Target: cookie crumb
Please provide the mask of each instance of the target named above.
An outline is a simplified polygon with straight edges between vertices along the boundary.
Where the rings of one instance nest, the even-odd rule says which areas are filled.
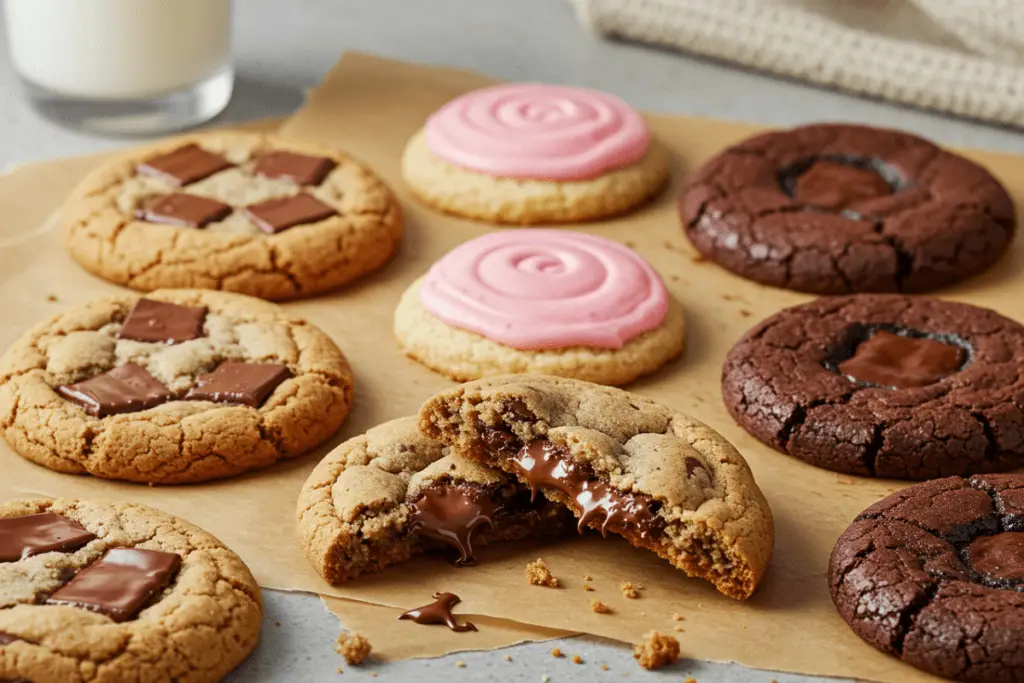
[[[591,581],[594,579],[588,574],[584,574],[582,577],[583,580],[587,582]]]
[[[696,679],[692,677],[688,677],[690,678],[685,679],[683,683],[698,683]],[[775,683],[775,679],[772,679],[771,683]]]
[[[572,663],[579,665],[584,663],[584,660],[579,655],[575,655],[572,659]]]
[[[592,600],[591,604],[591,608],[593,612],[600,614],[608,614],[612,613],[612,609],[607,605],[599,600]]]
[[[565,656],[563,652],[558,648],[557,647],[551,650],[551,654],[553,657],[560,658]]]
[[[751,317],[752,313],[749,310],[745,309],[741,309],[739,312],[742,317],[746,318]]]
[[[601,666],[602,671],[608,671],[609,669],[609,667],[607,665],[603,664]]]
[[[553,576],[541,558],[526,565],[526,575],[528,580],[531,585],[544,586],[554,588],[559,587],[559,580]]]
[[[547,683],[551,680],[549,676],[545,674],[546,675],[542,675],[541,680],[542,683]]]
[[[337,653],[343,656],[348,664],[354,666],[362,664],[372,651],[372,646],[368,639],[361,633],[349,633],[343,632],[338,637],[335,647]]]
[[[638,599],[640,596],[640,590],[642,590],[642,586],[629,582],[623,582],[620,587],[623,596],[629,599]]]
[[[57,296],[53,294],[48,294],[46,297],[46,301],[51,302],[51,303],[58,302],[59,300]]]
[[[584,591],[591,592],[595,591],[594,590],[589,584],[585,583],[584,582],[583,587]]]
[[[675,621],[681,621],[686,620],[684,616],[678,613],[673,613],[672,618]]]
[[[463,660],[459,660],[455,662],[455,666],[459,668],[466,668],[466,664]]]
[[[344,672],[343,668],[341,667],[337,667],[337,673],[339,674],[343,674]]]
[[[506,654],[503,659],[507,662],[511,662],[512,660],[511,656]]]
[[[673,627],[674,632],[683,632],[684,630],[681,626],[677,625]]]
[[[644,636],[645,641],[634,646],[634,657],[643,668],[653,670],[675,663],[680,655],[680,645],[676,638],[657,631],[652,631]]]
[[[375,672],[370,672],[369,675],[371,677],[375,678],[379,675]]]

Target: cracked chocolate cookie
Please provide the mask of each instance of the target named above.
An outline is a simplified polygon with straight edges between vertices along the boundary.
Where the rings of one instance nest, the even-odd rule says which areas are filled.
[[[729,353],[723,368],[722,389],[726,407],[741,426],[767,445],[817,466],[845,473],[916,480],[1012,469],[1024,464],[1024,327],[990,310],[928,298],[897,295],[856,295],[823,299],[781,311],[750,330]]]
[[[1024,680],[1024,475],[987,475],[965,479],[953,477],[918,484],[896,493],[866,509],[840,537],[831,555],[828,583],[838,612],[854,631],[869,644],[916,667],[947,678],[982,683],[1013,683]]]
[[[167,681],[218,682],[243,661],[257,644],[262,616],[261,590],[240,558],[203,530],[160,511],[138,505],[67,500],[23,500],[0,504],[0,680],[57,683]]]
[[[683,188],[677,205],[689,240],[706,257],[740,276],[769,285],[822,294],[865,292],[918,292],[941,287],[983,271],[998,259],[1009,243],[1015,228],[1015,209],[1009,194],[989,172],[972,162],[913,135],[897,131],[848,125],[812,125],[760,135],[735,145],[706,163]]]
[[[126,295],[95,301],[59,314],[26,334],[0,358],[0,430],[8,443],[22,456],[54,471],[158,484],[195,482],[230,476],[304,454],[330,437],[344,421],[352,402],[352,376],[344,355],[323,332],[272,304],[241,295],[197,290],[156,291],[144,297]]]
[[[578,526],[622,535],[635,546],[649,549],[687,573],[711,581],[721,593],[740,600],[751,596],[765,571],[773,549],[773,524],[771,512],[744,459],[725,439],[702,423],[645,398],[616,389],[575,380],[539,375],[517,375],[470,382],[429,399],[420,410],[420,430],[427,436],[453,447],[458,453],[508,473],[536,492],[569,508],[578,519]]]
[[[312,472],[300,494],[297,513],[300,534],[308,560],[329,583],[337,584],[365,573],[374,572],[428,550],[448,549],[458,565],[474,563],[474,547],[497,541],[559,534],[566,528],[569,517],[562,507],[543,500],[531,500],[530,493],[505,474],[449,452],[448,448],[419,434],[415,416],[384,423],[334,449]]]
[[[303,297],[337,287],[382,266],[397,248],[403,230],[400,209],[388,187],[366,167],[333,149],[249,133],[215,133],[175,139],[131,152],[94,170],[75,190],[60,213],[70,253],[85,269],[107,280],[143,291],[182,287],[225,290],[275,300]]]

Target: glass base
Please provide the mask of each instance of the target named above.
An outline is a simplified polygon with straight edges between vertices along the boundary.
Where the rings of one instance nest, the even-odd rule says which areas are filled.
[[[185,89],[141,99],[91,99],[59,93],[40,86],[23,77],[21,79],[27,97],[34,108],[45,117],[59,124],[77,129],[111,135],[150,135],[177,131],[203,123],[223,111],[231,98],[234,80],[234,68],[229,64],[206,79]]]

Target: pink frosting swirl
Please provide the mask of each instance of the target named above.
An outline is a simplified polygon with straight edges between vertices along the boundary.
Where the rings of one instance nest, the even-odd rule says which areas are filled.
[[[545,180],[576,180],[596,177],[610,170],[634,163],[645,155],[651,135],[642,116],[619,98],[595,90],[536,84],[507,84],[476,90],[449,102],[428,119],[425,130],[427,146],[435,155],[454,165],[493,176]]]
[[[420,289],[420,301],[429,312],[452,327],[475,332],[491,340],[519,349],[535,350],[578,346],[619,349],[630,339],[660,326],[667,314],[669,297],[662,280],[650,265],[628,247],[604,238],[561,230],[523,229],[489,234],[457,246],[431,267]]]

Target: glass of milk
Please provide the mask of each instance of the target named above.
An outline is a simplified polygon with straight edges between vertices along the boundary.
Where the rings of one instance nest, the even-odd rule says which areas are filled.
[[[5,17],[11,58],[29,99],[41,113],[66,125],[98,132],[121,134],[147,134],[181,129],[204,122],[221,112],[231,97],[234,75],[231,57],[231,0],[5,0]]]

